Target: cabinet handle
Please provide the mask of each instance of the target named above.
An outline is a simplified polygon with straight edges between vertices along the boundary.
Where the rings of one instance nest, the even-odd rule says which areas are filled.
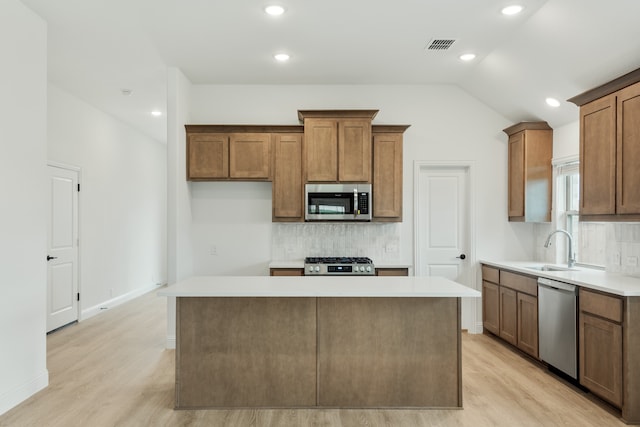
[[[464,253],[462,254],[455,258],[463,260],[466,259],[466,255]]]

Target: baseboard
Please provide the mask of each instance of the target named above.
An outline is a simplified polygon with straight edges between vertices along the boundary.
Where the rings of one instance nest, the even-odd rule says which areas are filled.
[[[175,349],[176,347],[176,337],[174,336],[167,336],[166,347],[168,349]]]
[[[0,416],[33,395],[48,386],[49,380],[48,370],[45,370],[28,382],[18,386],[15,389],[9,390],[0,395]]]
[[[134,290],[127,293],[111,299],[99,304],[81,311],[79,321],[86,320],[107,310],[127,302],[152,291],[159,289],[162,285],[152,285],[147,287]]]

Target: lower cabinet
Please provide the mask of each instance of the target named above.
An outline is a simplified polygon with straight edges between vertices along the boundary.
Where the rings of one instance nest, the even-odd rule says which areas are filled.
[[[376,268],[376,275],[379,276],[408,276],[408,268]]]
[[[579,336],[579,347],[580,367],[579,378],[580,384],[587,388],[593,393],[620,408],[623,403],[623,334],[622,319],[623,303],[622,299],[612,296],[586,291],[580,288]]]
[[[526,353],[535,358],[539,358],[538,347],[538,317],[537,280],[533,277],[491,267],[482,266],[483,276],[482,298],[483,316],[483,328]]]
[[[270,276],[304,276],[304,269],[302,268],[271,268],[270,271]]]
[[[535,357],[538,357],[538,301],[536,297],[519,292],[517,294],[517,311],[518,315],[517,326],[517,346],[523,351]]]
[[[499,336],[507,342],[513,345],[517,345],[517,325],[518,321],[517,310],[517,298],[516,291],[502,286],[500,286],[499,296],[500,294],[500,321]]]
[[[500,331],[500,289],[499,285],[485,280],[483,280],[482,297],[483,321],[483,328],[496,335],[499,335]]]

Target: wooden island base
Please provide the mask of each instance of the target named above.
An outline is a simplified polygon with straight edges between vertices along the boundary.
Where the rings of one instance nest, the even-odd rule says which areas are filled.
[[[176,309],[177,333],[176,360],[176,409],[254,407],[275,408],[314,407],[337,408],[462,408],[460,298],[450,297],[178,297]]]

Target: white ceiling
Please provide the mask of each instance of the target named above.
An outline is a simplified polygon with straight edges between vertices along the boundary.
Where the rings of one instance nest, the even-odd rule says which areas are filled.
[[[449,84],[459,86],[512,121],[547,120],[554,128],[578,119],[578,108],[564,100],[640,67],[640,0],[320,0],[224,0],[21,0],[48,23],[49,81],[158,140],[166,141],[166,115],[155,119],[149,112],[156,109],[166,113],[166,70],[168,66],[179,67],[194,84]],[[456,39],[447,51],[428,51],[424,48],[433,39]],[[263,7],[274,2],[283,5],[288,11],[277,19],[264,14]],[[506,17],[499,14],[503,6],[516,3],[526,6],[519,16]],[[284,50],[292,56],[287,64],[276,63],[271,55]],[[476,52],[477,60],[463,64],[457,57],[464,52]],[[552,109],[543,102],[549,95],[562,101],[560,108]],[[122,96],[121,89],[133,89],[132,96]]]

